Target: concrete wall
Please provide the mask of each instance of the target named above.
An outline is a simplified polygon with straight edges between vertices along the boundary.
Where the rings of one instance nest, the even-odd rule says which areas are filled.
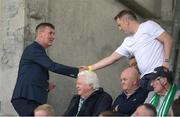
[[[9,114],[14,112],[14,109],[10,108],[11,107],[10,100],[12,93],[13,87],[14,89],[14,84],[16,80],[17,72],[18,65],[21,53],[23,49],[23,45],[24,25],[24,1],[22,0],[13,0],[9,1],[5,0],[1,0],[1,41],[0,46],[1,44],[0,51],[0,82],[1,80],[0,88],[1,106],[1,112],[7,114],[5,113]]]
[[[0,36],[2,36],[2,16],[1,18],[2,14],[2,1],[0,0]],[[0,89],[3,89],[2,88],[2,78],[1,77],[3,76],[0,76]],[[2,96],[0,96],[0,116],[1,114],[1,106],[2,100]],[[1,49],[1,48],[3,44],[1,43],[1,39],[0,42],[0,51]],[[0,75],[2,73],[0,70]],[[1,91],[2,90],[0,90],[0,91]]]
[[[15,82],[16,82],[18,66],[19,61],[24,48],[34,40],[34,29],[37,24],[45,21],[52,22],[56,27],[56,39],[54,45],[47,50],[50,57],[54,60],[62,64],[70,65],[74,66],[87,65],[91,64],[111,54],[122,42],[125,35],[119,31],[113,19],[116,14],[125,7],[116,0],[0,0],[0,70],[0,115],[16,115],[16,113],[12,107],[10,101]],[[51,80],[55,82],[57,86],[55,90],[49,94],[49,98],[48,102],[54,106],[57,115],[61,115],[67,107],[72,96],[76,93],[75,88],[75,79],[52,73],[50,75]],[[127,60],[125,58],[111,66],[97,71],[100,81],[102,87],[115,98],[121,91],[118,78],[121,72],[127,65]],[[158,7],[156,1],[149,0],[143,1],[145,0],[137,0],[146,5],[152,11],[154,11],[155,7]]]
[[[141,5],[152,13],[156,15],[157,16],[161,16],[161,1],[166,1],[164,0],[135,0],[137,3]],[[170,1],[172,0],[168,0]],[[143,10],[142,12],[144,12]]]
[[[0,26],[1,28],[0,55],[0,84],[0,94],[1,96],[0,101],[2,101],[1,104],[1,112],[4,113],[13,113],[14,111],[15,110],[9,107],[11,107],[10,100],[14,86],[15,80],[16,82],[17,70],[19,61],[23,48],[24,24],[24,1],[22,0],[13,0],[9,1],[5,0],[1,0],[1,22]]]
[[[34,30],[35,26],[39,23],[47,20],[48,12],[47,14],[48,8],[48,0],[30,0],[32,1],[26,0],[28,1],[22,0],[0,0],[0,32],[0,85],[0,115],[12,115],[16,114],[10,102],[17,76],[18,66],[20,58],[25,46],[32,42],[35,39],[33,38]]]

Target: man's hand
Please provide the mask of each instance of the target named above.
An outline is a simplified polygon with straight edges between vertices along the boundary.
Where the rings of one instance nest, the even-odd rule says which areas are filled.
[[[80,72],[86,70],[88,70],[88,66],[80,66],[79,69]]]
[[[48,81],[49,85],[48,86],[48,90],[51,91],[54,89],[55,89],[56,86],[54,82]]]

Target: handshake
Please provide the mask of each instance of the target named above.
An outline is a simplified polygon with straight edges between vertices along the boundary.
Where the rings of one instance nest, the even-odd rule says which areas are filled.
[[[88,71],[93,71],[93,69],[92,65],[88,65],[90,66],[81,66],[79,67],[79,71],[90,70]]]

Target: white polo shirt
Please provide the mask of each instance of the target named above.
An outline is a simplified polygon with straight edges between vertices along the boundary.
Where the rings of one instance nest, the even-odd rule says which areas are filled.
[[[164,31],[164,29],[158,24],[153,21],[149,20],[147,22],[141,23],[137,31],[134,35],[126,37],[120,47],[119,47],[114,51],[123,56],[129,57],[128,58],[133,55],[135,56],[138,66],[139,69],[141,73],[141,77],[142,77],[146,74],[153,72],[154,68],[155,68],[162,65],[163,64],[164,56],[163,44],[159,41],[157,39]]]

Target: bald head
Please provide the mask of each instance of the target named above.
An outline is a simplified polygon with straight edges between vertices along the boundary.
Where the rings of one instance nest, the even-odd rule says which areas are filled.
[[[127,68],[122,72],[121,77],[126,77],[136,81],[137,80],[141,79],[140,78],[140,75],[137,70],[137,69],[133,67],[129,67]]]
[[[140,75],[137,70],[137,69],[133,67],[130,67],[126,69],[122,72],[120,77],[121,85],[122,90],[126,91],[127,93],[131,93],[131,92],[139,87],[139,83]]]

